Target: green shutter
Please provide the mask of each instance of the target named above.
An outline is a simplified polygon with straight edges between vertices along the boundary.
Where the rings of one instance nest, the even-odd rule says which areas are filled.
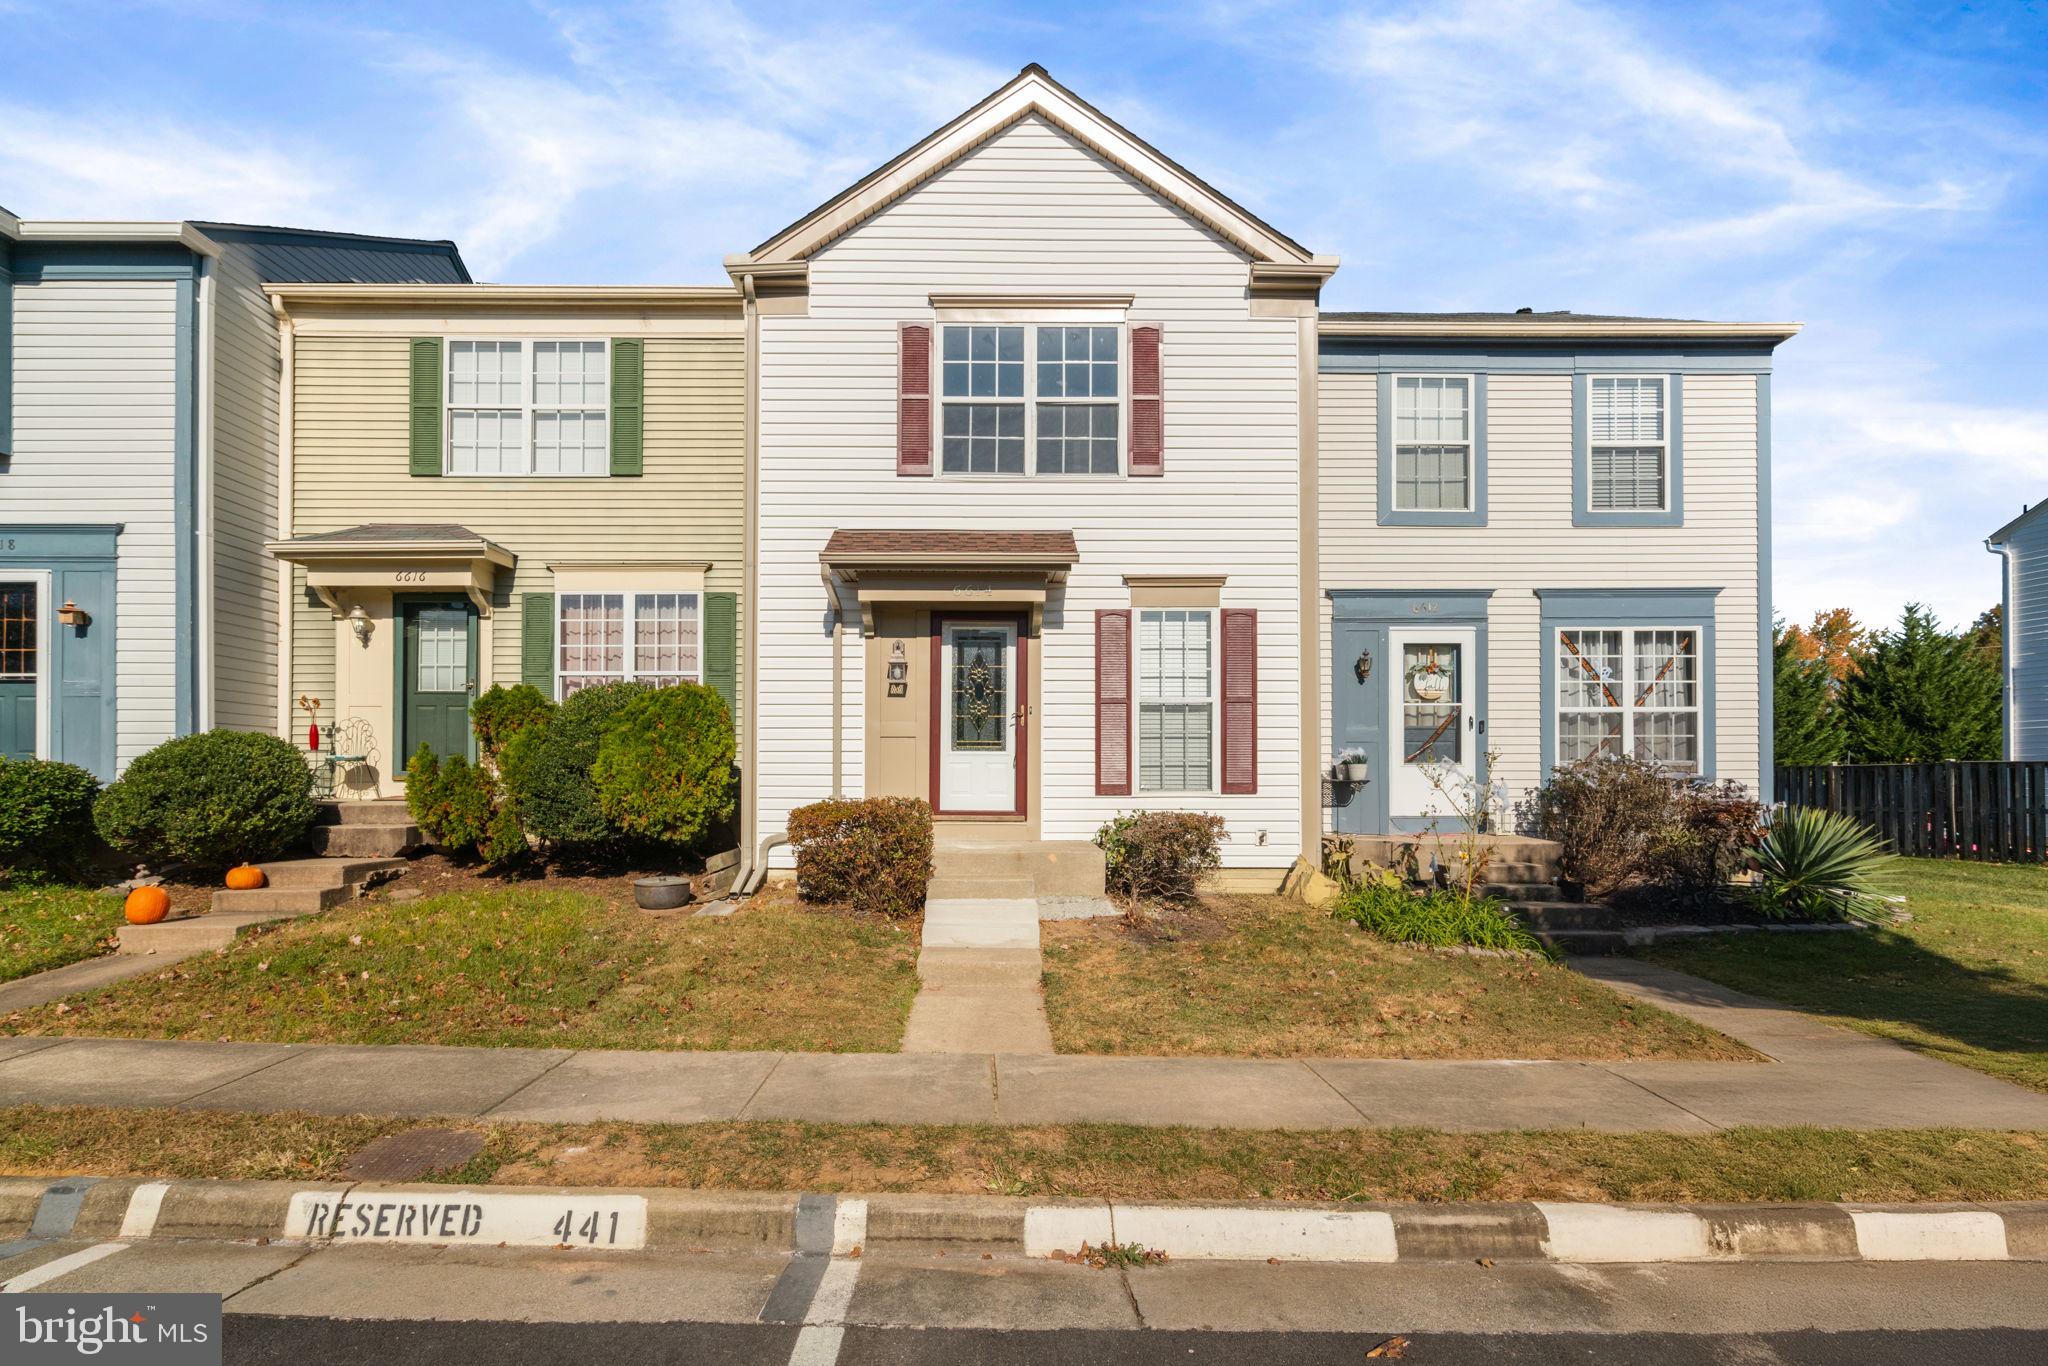
[[[736,712],[737,654],[737,594],[729,592],[712,592],[705,595],[703,642],[705,682],[719,692],[726,702],[730,711]]]
[[[556,594],[549,592],[528,592],[522,595],[521,667],[523,682],[539,689],[550,697],[554,695],[553,645]]]
[[[614,476],[640,476],[643,471],[644,396],[643,343],[640,339],[620,338],[611,342],[611,438],[610,473]]]
[[[440,338],[415,338],[410,341],[410,392],[409,473],[416,477],[437,477],[443,473],[442,421],[443,347]]]

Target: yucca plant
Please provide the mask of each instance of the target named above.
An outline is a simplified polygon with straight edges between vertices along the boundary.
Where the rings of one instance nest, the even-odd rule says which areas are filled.
[[[1761,874],[1760,909],[1775,918],[1878,920],[1887,909],[1874,881],[1894,860],[1886,845],[1864,825],[1839,813],[1816,808],[1787,807],[1772,815],[1753,854]]]

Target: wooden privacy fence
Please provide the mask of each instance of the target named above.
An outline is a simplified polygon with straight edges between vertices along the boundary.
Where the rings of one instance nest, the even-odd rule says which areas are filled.
[[[2013,862],[2048,862],[2048,762],[1941,762],[1937,763],[1788,766],[1776,769],[1775,796],[1780,803],[1823,808],[1847,814],[1875,828],[1900,854]]]

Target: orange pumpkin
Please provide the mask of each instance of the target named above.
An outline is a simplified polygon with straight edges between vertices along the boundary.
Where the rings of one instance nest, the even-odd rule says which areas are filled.
[[[148,885],[133,888],[124,901],[124,914],[129,923],[140,925],[154,924],[163,920],[168,913],[170,902],[168,894],[161,886]]]
[[[268,879],[262,869],[253,865],[244,864],[228,869],[225,878],[225,887],[234,890],[248,890],[260,888],[266,885]]]

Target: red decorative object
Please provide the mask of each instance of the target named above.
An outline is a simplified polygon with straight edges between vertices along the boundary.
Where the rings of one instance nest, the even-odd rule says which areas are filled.
[[[313,751],[318,751],[320,747],[320,731],[317,721],[309,723],[308,738],[308,748]]]

